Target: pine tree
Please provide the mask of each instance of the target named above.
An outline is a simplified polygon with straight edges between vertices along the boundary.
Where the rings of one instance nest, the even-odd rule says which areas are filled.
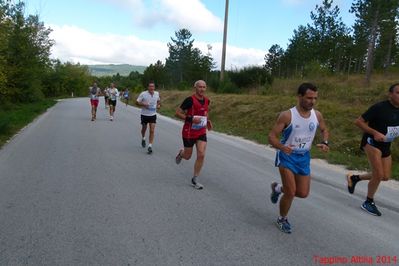
[[[169,57],[166,58],[165,67],[170,78],[170,84],[179,84],[179,86],[191,86],[195,80],[201,79],[205,79],[213,67],[214,65],[212,57],[209,55],[203,55],[199,49],[193,47],[194,40],[190,31],[186,29],[181,29],[175,32],[176,39],[171,37],[172,42],[168,43],[169,53]]]
[[[393,39],[396,35],[397,22],[399,5],[399,0],[358,0],[352,4],[351,11],[356,16],[355,31],[355,41],[358,41],[358,48],[365,55],[366,65],[365,63],[366,73],[366,84],[370,83],[371,74],[374,67],[375,52],[376,48],[385,49],[390,54],[386,54],[386,60],[390,60],[392,51]],[[367,41],[367,46],[364,48],[365,41]],[[378,48],[377,43],[383,44]],[[390,45],[392,49],[388,49]],[[385,44],[384,41],[388,40]]]

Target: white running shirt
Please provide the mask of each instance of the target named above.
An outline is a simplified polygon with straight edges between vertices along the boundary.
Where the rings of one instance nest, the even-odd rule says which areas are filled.
[[[116,101],[118,96],[119,96],[119,93],[117,88],[110,88],[109,91],[109,96],[110,100],[115,101]]]
[[[152,96],[148,91],[144,91],[142,92],[141,92],[137,99],[138,102],[146,103],[150,104],[148,108],[144,107],[141,108],[141,115],[147,116],[151,116],[156,115],[156,112],[158,101],[160,101],[159,91],[154,91],[154,93]]]
[[[283,130],[282,136],[281,143],[286,146],[291,147],[294,153],[302,154],[310,150],[319,123],[314,109],[311,110],[311,115],[307,118],[303,118],[299,113],[296,107],[290,108],[291,116],[291,122],[289,126]]]

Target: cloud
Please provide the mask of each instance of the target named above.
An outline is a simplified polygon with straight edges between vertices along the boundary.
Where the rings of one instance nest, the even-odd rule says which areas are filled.
[[[159,0],[162,7],[162,14],[166,14],[161,16],[160,15],[161,21],[165,22],[165,21],[176,25],[180,28],[184,27],[189,29],[195,32],[210,32],[214,31],[218,32],[223,30],[223,23],[221,19],[212,14],[199,0]]]
[[[226,59],[225,66],[226,70],[232,70],[239,69],[246,66],[261,65],[265,64],[264,57],[267,52],[259,49],[249,48],[242,48],[234,46],[227,45],[226,50]],[[217,68],[220,69],[221,63],[222,47],[222,43],[211,43],[212,49],[210,52],[211,54],[217,64]],[[207,44],[202,42],[199,42],[194,45],[199,48],[203,53],[203,54],[207,54],[208,50],[207,48]]]
[[[51,25],[53,31],[50,36],[56,43],[52,50],[52,56],[63,61],[79,62],[83,64],[95,64],[93,63],[105,64],[116,63],[114,64],[126,63],[136,65],[148,65],[154,63],[158,60],[164,60],[168,55],[168,50],[166,44],[160,41],[152,41],[142,40],[134,36],[126,36],[111,34],[95,34],[74,26],[62,26],[62,27]]]
[[[53,30],[50,36],[56,43],[52,49],[52,57],[60,59],[63,62],[69,61],[74,63],[89,64],[127,64],[147,66],[154,63],[160,59],[163,63],[169,55],[166,42],[154,40],[144,40],[132,35],[127,36],[112,34],[98,34],[89,32],[75,26],[62,26],[50,25]],[[257,49],[249,49],[232,46],[227,46],[226,61],[226,69],[235,69],[250,65],[260,65],[264,64],[264,59],[265,51]],[[212,56],[217,64],[217,68],[220,68],[222,43],[211,43],[212,49],[210,52]],[[207,43],[201,42],[195,42],[194,46],[199,48],[204,54],[208,53]]]
[[[187,28],[191,31],[198,32],[220,32],[223,28],[223,23],[221,19],[213,14],[200,0],[118,0],[101,0],[120,6],[125,9],[130,10],[135,23],[143,27],[152,27],[158,24],[165,25],[165,24],[173,26],[173,28]]]

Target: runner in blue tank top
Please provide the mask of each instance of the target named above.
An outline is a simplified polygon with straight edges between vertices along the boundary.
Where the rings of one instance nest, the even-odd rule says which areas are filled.
[[[288,110],[282,112],[279,116],[269,135],[269,142],[273,147],[277,149],[276,160],[276,166],[279,167],[279,171],[281,176],[282,184],[275,182],[271,184],[272,191],[271,196],[272,203],[276,204],[281,193],[282,195],[280,202],[280,215],[277,220],[276,224],[281,231],[287,233],[291,233],[291,226],[287,218],[288,212],[295,197],[306,198],[310,190],[310,151],[317,128],[320,128],[323,141],[316,146],[326,152],[329,150],[328,143],[329,134],[324,120],[321,113],[313,109],[317,99],[317,89],[312,83],[302,83],[298,89],[298,102],[296,106]],[[278,138],[281,134],[281,139]]]

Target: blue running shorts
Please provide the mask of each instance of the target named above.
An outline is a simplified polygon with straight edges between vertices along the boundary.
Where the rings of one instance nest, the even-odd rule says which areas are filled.
[[[293,153],[289,154],[289,155],[279,150],[278,150],[276,155],[275,166],[278,167],[282,167],[286,168],[290,170],[295,174],[305,176],[309,176],[310,174],[310,152],[308,151],[304,153]]]

